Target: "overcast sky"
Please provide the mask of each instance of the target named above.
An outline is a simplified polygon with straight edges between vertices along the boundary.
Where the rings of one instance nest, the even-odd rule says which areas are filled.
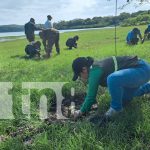
[[[77,18],[91,18],[97,16],[103,16],[114,15],[115,11],[115,0],[109,0],[111,1],[105,0],[2,0],[0,3],[0,25],[13,24],[20,24],[22,25],[26,23],[31,17],[35,18],[37,24],[38,23],[44,23],[46,20],[46,16],[49,14],[53,16],[53,22],[57,22],[63,20],[69,20]],[[133,1],[133,3],[127,6],[122,10],[118,9],[118,14],[125,11],[126,12],[132,12],[140,10],[146,10],[150,9],[150,4],[146,3],[140,6],[136,7],[134,3]],[[123,5],[126,4],[126,0],[118,0],[118,7]]]

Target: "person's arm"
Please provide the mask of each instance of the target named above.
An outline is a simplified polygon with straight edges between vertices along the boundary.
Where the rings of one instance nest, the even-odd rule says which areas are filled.
[[[39,31],[40,30],[44,30],[42,28],[38,27],[35,25],[34,26],[34,30]]]
[[[98,88],[100,81],[100,80],[102,73],[102,69],[98,67],[93,67],[90,72],[89,75],[89,81],[88,86],[87,95],[82,106],[80,110],[82,114],[83,113],[88,112],[91,108],[91,107],[96,101],[96,97]]]

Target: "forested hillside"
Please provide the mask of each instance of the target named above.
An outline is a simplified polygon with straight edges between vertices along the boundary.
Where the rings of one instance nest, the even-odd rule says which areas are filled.
[[[148,11],[139,11],[131,14],[129,13],[122,13],[118,16],[117,17],[113,16],[101,17],[96,17],[84,19],[76,19],[68,21],[63,20],[59,22],[53,24],[56,29],[62,30],[60,29],[71,29],[94,28],[110,26],[114,26],[116,24],[122,26],[126,26],[141,25],[145,25],[150,23],[150,10]],[[0,32],[15,32],[22,31],[24,30],[24,26],[18,25],[4,25],[0,26]]]

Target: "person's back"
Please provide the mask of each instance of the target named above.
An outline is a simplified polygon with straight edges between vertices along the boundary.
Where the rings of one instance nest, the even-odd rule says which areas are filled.
[[[131,45],[135,45],[138,44],[139,39],[140,38],[142,42],[142,36],[139,29],[138,28],[134,28],[133,30],[129,32],[126,39],[127,43],[127,44]],[[139,38],[138,37],[139,35]]]
[[[39,58],[40,56],[40,52],[41,42],[39,41],[36,42],[32,44],[28,44],[25,48],[25,51],[28,56],[29,54],[29,58],[33,58],[34,56],[38,55]]]
[[[75,43],[73,42],[75,42],[73,38],[68,38],[66,42],[66,46],[70,47],[71,46]]]
[[[131,30],[128,34],[126,39],[127,43],[131,43],[130,42],[133,36],[133,34]]]
[[[46,56],[48,59],[51,55],[53,45],[55,44],[56,50],[58,55],[59,53],[60,55],[59,40],[59,31],[55,29],[45,29],[47,30],[43,30],[43,31],[39,33],[39,35],[42,40],[44,47],[44,48],[46,52]]]
[[[150,39],[150,23],[147,28],[146,28],[144,32],[144,35],[143,44],[147,36],[147,39]]]
[[[74,38],[68,38],[66,42],[66,46],[69,47],[70,51],[72,48],[72,47],[77,48],[77,44],[76,41],[78,41],[79,37],[77,36],[72,37]]]
[[[24,27],[25,31],[25,34],[34,34],[34,30],[35,30],[34,24],[30,23],[32,22],[27,22],[29,23],[26,23]]]

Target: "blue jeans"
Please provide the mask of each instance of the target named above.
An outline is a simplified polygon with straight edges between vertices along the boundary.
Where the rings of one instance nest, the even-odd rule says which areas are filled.
[[[150,93],[150,83],[146,83],[150,80],[150,64],[149,64],[142,60],[139,60],[139,66],[138,66],[134,68],[130,68],[117,71],[109,75],[107,79],[107,83],[109,92],[111,96],[111,107],[116,110],[119,111],[123,108],[123,103],[126,101],[130,101],[136,96],[141,96],[147,93]]]

